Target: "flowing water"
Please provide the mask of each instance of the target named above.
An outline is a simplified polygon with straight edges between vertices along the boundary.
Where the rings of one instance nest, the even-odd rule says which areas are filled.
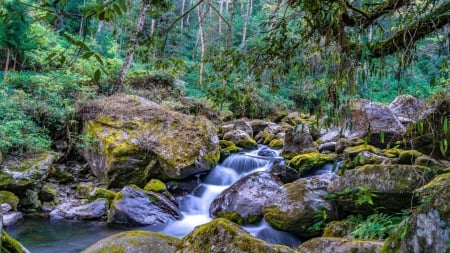
[[[155,231],[178,237],[182,237],[193,230],[197,226],[213,220],[209,215],[209,208],[212,201],[223,191],[244,176],[257,171],[267,171],[274,160],[280,160],[279,151],[275,151],[277,156],[273,158],[262,157],[258,156],[258,149],[247,153],[233,154],[212,170],[200,183],[192,193],[178,199],[180,211],[183,215],[183,219],[162,225],[141,227],[134,228],[108,225],[104,222],[57,220],[50,220],[42,218],[36,218],[26,217],[24,221],[6,229],[8,233],[24,244],[32,253],[71,252],[78,252],[101,239],[116,233],[127,230],[138,229]],[[274,230],[263,219],[259,224],[242,226],[248,232],[257,237],[272,243],[288,245],[295,248],[299,243],[299,239],[291,234],[286,232]]]

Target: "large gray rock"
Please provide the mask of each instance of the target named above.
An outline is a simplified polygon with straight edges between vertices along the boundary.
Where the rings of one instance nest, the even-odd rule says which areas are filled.
[[[82,220],[98,220],[106,218],[107,210],[107,202],[105,198],[101,198],[89,203],[80,205],[78,202],[69,202],[59,205],[50,213],[50,217],[55,218],[60,218]]]
[[[90,246],[81,252],[84,253],[101,253],[105,252],[130,253],[172,253],[176,251],[176,245],[180,242],[178,238],[173,237],[150,231],[142,231],[136,230],[134,231],[130,231],[119,233],[101,240]]]
[[[295,127],[291,130],[285,132],[284,144],[282,153],[283,157],[289,159],[294,157],[294,156],[315,151],[318,150],[313,142],[313,138],[310,133],[308,125],[304,124],[300,124]]]
[[[295,251],[287,246],[275,245],[271,244],[259,239],[255,238],[234,223],[225,219],[219,218],[205,224],[199,226],[183,238],[181,242],[179,243],[177,253],[192,253],[196,252],[203,253],[244,253],[253,252],[276,253],[295,253]]]
[[[8,212],[10,213],[3,214],[3,225],[7,227],[13,225],[17,223],[24,218],[22,212]]]
[[[282,184],[282,183],[269,173],[263,172],[256,172],[244,177],[220,194],[212,203],[210,207],[210,216],[227,218],[239,224],[250,223],[254,223],[262,218],[262,209],[267,201]]]
[[[313,224],[318,221],[315,215],[317,211],[322,210],[327,213],[328,221],[336,219],[337,215],[335,211],[335,207],[332,203],[327,201],[324,197],[327,193],[327,186],[334,177],[332,174],[325,174],[323,175],[299,179],[291,183],[286,184],[279,188],[271,198],[267,201],[263,211],[265,220],[273,227],[280,230],[292,232],[302,237],[309,238],[319,235],[320,231],[309,231]]]
[[[394,114],[403,124],[411,122],[416,123],[420,118],[420,113],[425,109],[425,104],[420,100],[410,95],[401,95],[396,97],[388,106],[388,107]]]
[[[382,208],[383,212],[400,212],[401,210],[410,208],[413,199],[413,191],[419,188],[428,182],[434,174],[428,167],[409,165],[387,164],[383,165],[377,164],[369,164],[345,171],[344,175],[333,181],[328,187],[328,192],[338,194],[338,204],[345,210],[351,213],[355,213],[372,211],[373,207]],[[356,204],[359,192],[363,196],[366,190],[368,194],[372,193],[373,206],[363,205]],[[339,194],[346,191],[346,189],[350,189],[349,194]],[[363,189],[365,191],[359,191],[358,188]]]
[[[83,119],[83,133],[87,136],[85,148],[80,151],[88,162],[94,174],[109,187],[119,187],[133,183],[142,187],[150,178],[158,178],[163,180],[174,179],[182,179],[210,169],[219,161],[219,140],[211,122],[203,117],[196,117],[167,110],[152,102],[140,97],[128,95],[117,95],[109,97],[98,99],[78,107],[78,113]]]
[[[241,130],[237,129],[236,130],[232,130],[225,133],[223,137],[223,139],[229,141],[242,148],[249,149],[256,148],[257,144],[255,140],[247,133]]]
[[[374,241],[354,239],[343,238],[323,237],[318,237],[309,240],[301,244],[297,249],[298,252],[307,253],[334,253],[343,252],[350,253],[379,253],[384,242],[378,241]]]
[[[161,194],[140,189],[135,186],[125,186],[120,192],[116,194],[116,197],[113,201],[109,210],[107,222],[112,223],[134,225],[151,225],[161,223],[166,223],[181,218],[181,214],[174,203]]]

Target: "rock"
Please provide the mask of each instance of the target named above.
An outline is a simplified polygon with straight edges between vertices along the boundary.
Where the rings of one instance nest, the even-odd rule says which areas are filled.
[[[20,202],[19,202],[22,208],[25,208],[30,210],[31,211],[35,211],[40,207],[42,203],[39,199],[39,190],[32,188],[26,190],[23,196],[20,197]]]
[[[286,184],[280,187],[270,199],[266,203],[266,205],[263,209],[264,219],[273,227],[280,230],[292,232],[302,237],[309,238],[320,235],[320,231],[310,231],[309,229],[314,223],[318,221],[315,215],[317,211],[322,210],[327,213],[327,221],[335,220],[337,216],[334,205],[323,197],[328,193],[326,189],[332,177],[329,175],[321,175],[297,180],[292,183]]]
[[[262,218],[262,209],[267,201],[282,184],[282,183],[270,174],[265,172],[255,172],[244,177],[223,192],[211,203],[210,210],[210,215],[213,217],[219,217],[226,218],[238,224],[250,223],[254,223],[258,221]]]
[[[290,167],[285,165],[278,162],[277,162],[275,163],[274,163],[270,170],[270,173],[275,176],[279,178],[284,184],[289,183],[294,181],[300,178],[301,177],[301,173],[300,173],[296,170]]]
[[[261,252],[268,253],[294,253],[295,251],[287,246],[275,245],[271,244],[259,239],[255,238],[234,223],[225,219],[219,218],[206,224],[198,226],[190,233],[184,237],[178,245],[177,253],[205,252],[212,253],[227,253],[231,252],[236,253]]]
[[[1,214],[5,214],[11,210],[12,210],[12,208],[9,204],[5,203],[1,203],[3,204],[0,204],[0,212]]]
[[[82,198],[86,199],[90,197],[90,194],[94,189],[95,188],[93,183],[91,182],[80,182],[77,186],[75,195],[77,198],[84,199]]]
[[[376,154],[380,151],[377,148],[371,145],[364,145],[364,144],[362,145],[354,146],[345,148],[343,152],[343,155],[346,157],[353,158],[363,151],[367,151]]]
[[[259,133],[255,136],[255,140],[259,143],[268,144],[275,138],[277,138],[277,135],[280,133],[284,133],[284,132],[286,128],[274,123],[269,123],[264,129],[263,131],[259,131]]]
[[[7,227],[15,224],[18,222],[23,219],[23,214],[20,212],[11,212],[9,213],[3,214],[3,225]]]
[[[54,153],[44,153],[33,155],[28,157],[20,158],[20,162],[17,162],[17,158],[5,160],[1,165],[0,172],[0,189],[8,190],[14,192],[20,192],[35,186],[47,178],[50,172],[52,164],[56,160],[58,156]]]
[[[349,139],[343,138],[337,139],[335,151],[337,154],[342,154],[345,149],[349,147],[356,146],[364,144],[364,140],[357,138]]]
[[[354,239],[343,238],[323,237],[317,237],[309,240],[301,244],[296,250],[303,253],[335,253],[339,252],[358,253],[376,253],[380,252],[383,242],[378,241],[374,241]]]
[[[282,154],[283,157],[290,159],[297,155],[311,152],[316,151],[316,147],[313,142],[313,138],[309,132],[309,127],[303,124],[302,125],[298,125],[291,130],[286,132]]]
[[[252,149],[257,147],[257,145],[256,141],[252,139],[250,135],[249,135],[245,132],[241,130],[232,130],[230,131],[225,133],[223,137],[224,140],[226,140],[230,141],[239,147],[247,149]]]
[[[258,133],[262,131],[271,124],[275,124],[273,123],[259,119],[254,119],[249,122],[252,128],[252,133],[253,131],[254,136],[258,135]]]
[[[335,154],[324,154],[316,152],[310,152],[312,153],[307,153],[295,156],[288,162],[288,166],[289,166],[295,169],[301,174],[303,174],[314,169],[320,168],[337,157],[336,156]]]
[[[430,211],[437,210],[439,214],[443,220],[450,218],[450,173],[446,173],[436,177],[431,181],[427,184],[420,188],[415,191],[415,193],[418,197],[421,203],[419,207],[418,211],[425,213]]]
[[[8,204],[11,208],[13,211],[17,210],[17,206],[19,203],[19,199],[14,193],[6,191],[0,191],[0,204]]]
[[[393,146],[395,142],[402,139],[402,135],[407,131],[402,124],[387,106],[367,100],[359,99],[351,102],[348,109],[350,113],[345,120],[340,123],[340,128],[344,129],[343,133],[346,138],[352,138],[356,137],[361,138],[368,137],[371,145],[382,148],[389,144]],[[351,125],[351,129],[347,128]]]
[[[158,178],[163,180],[174,179],[182,179],[204,171],[210,170],[219,160],[219,142],[212,123],[204,117],[195,117],[167,110],[152,102],[140,97],[128,95],[117,95],[103,98],[92,101],[84,105],[79,106],[78,113],[83,119],[83,133],[90,137],[90,141],[80,150],[95,175],[109,187],[118,187],[132,183],[143,186],[151,178]]]
[[[433,157],[433,158],[449,160],[450,162],[450,152],[448,151],[443,155],[441,149],[445,139],[450,146],[450,133],[448,130],[450,127],[450,96],[442,97],[434,97],[430,104],[421,114],[418,122],[414,129],[418,130],[410,132],[410,139],[412,142],[414,149],[422,153]],[[444,122],[447,118],[447,133],[444,129]]]
[[[150,231],[142,231],[137,230],[133,231],[122,232],[106,238],[99,241],[82,251],[82,253],[101,253],[105,252],[130,253],[173,253],[177,250],[176,245],[181,241],[177,238]]]
[[[108,208],[116,196],[116,193],[112,191],[102,188],[96,187],[89,193],[88,200],[92,202],[93,201],[95,201],[99,199],[105,199]]]
[[[411,165],[415,163],[415,160],[419,157],[423,155],[421,152],[414,150],[404,150],[406,151],[401,151],[399,154],[399,163],[402,164],[407,164]]]
[[[49,183],[46,182],[42,187],[39,193],[39,199],[44,202],[48,202],[53,201],[57,198],[57,195],[58,189],[56,185]]]
[[[269,157],[276,157],[277,155],[275,151],[265,148],[262,148],[264,149],[259,150],[257,154],[258,156]]]
[[[135,225],[151,225],[161,223],[166,223],[181,218],[181,214],[176,205],[161,194],[142,190],[135,186],[125,186],[116,196],[111,205],[108,215],[107,223]]]
[[[388,107],[397,118],[404,124],[411,122],[416,123],[420,118],[420,113],[417,113],[423,111],[426,105],[420,100],[410,95],[406,95],[401,95],[396,97],[388,106]]]
[[[322,129],[323,133],[317,140],[318,143],[322,143],[335,142],[341,137],[341,133],[337,130],[335,130],[336,128],[332,129]]]
[[[424,155],[416,158],[414,162],[414,165],[419,165],[428,167],[438,172],[438,174],[446,172],[450,172],[450,163],[449,161],[441,160],[437,160],[429,156]]]
[[[60,218],[80,220],[100,220],[106,218],[107,208],[107,203],[106,199],[102,198],[86,204],[78,205],[78,202],[67,202],[57,206],[50,214],[50,217],[55,218]]]
[[[270,141],[269,146],[272,148],[276,149],[280,149],[284,147],[284,140],[282,139],[274,139]]]
[[[0,248],[0,252],[9,253],[29,253],[29,251],[19,242],[10,236],[3,230],[0,229],[1,231],[1,237]]]
[[[352,213],[363,213],[370,214],[374,206],[388,213],[397,213],[404,209],[408,209],[414,201],[413,196],[413,191],[427,183],[433,175],[432,170],[426,167],[409,165],[373,165],[372,164],[358,167],[354,169],[345,171],[344,175],[333,181],[328,187],[328,191],[338,195],[338,204],[346,211]],[[366,189],[362,191],[372,192],[375,196],[371,196],[373,200],[373,206],[359,205],[355,203],[359,194],[366,194],[357,189]],[[347,190],[349,194],[341,194]]]
[[[237,147],[233,142],[225,140],[221,140],[219,141],[220,149],[220,161],[222,161],[226,159],[230,154],[235,153],[241,151],[241,148]]]
[[[150,191],[162,194],[163,195],[168,199],[175,203],[176,201],[172,194],[168,191],[165,184],[161,181],[157,179],[152,179],[145,185],[144,190],[146,191]]]
[[[354,231],[357,226],[358,225],[353,222],[345,220],[340,220],[342,221],[332,221],[327,224],[322,235],[322,237],[348,237],[352,231]]]
[[[398,159],[396,158],[390,158],[380,155],[375,154],[367,151],[363,151],[360,153],[355,157],[353,159],[349,158],[346,159],[344,164],[341,169],[338,173],[339,173],[343,174],[341,172],[346,170],[353,169],[358,166],[369,164],[398,164]]]
[[[251,122],[244,118],[242,118],[225,124],[220,127],[220,132],[223,134],[233,130],[239,130],[244,132],[251,137],[253,137],[253,128]]]
[[[336,142],[325,142],[327,143],[320,144],[318,148],[319,152],[329,151],[330,152],[335,152],[336,146]]]

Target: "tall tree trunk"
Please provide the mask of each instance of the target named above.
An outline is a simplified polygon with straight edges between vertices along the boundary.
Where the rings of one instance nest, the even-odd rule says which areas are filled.
[[[219,13],[220,15],[218,19],[219,19],[218,22],[218,29],[219,37],[222,32],[222,18],[220,16],[223,16],[223,4],[225,0],[220,0],[219,11]]]
[[[18,58],[17,60],[18,54],[19,53],[15,52],[13,58],[13,71],[16,71],[17,62]]]
[[[229,49],[231,47],[232,43],[232,26],[234,17],[234,13],[235,5],[236,0],[231,0],[231,4],[230,19],[229,23],[230,25],[228,26],[226,42],[226,49]]]
[[[183,15],[184,13],[185,8],[185,4],[186,0],[182,0],[181,13],[180,15]],[[184,17],[182,17],[180,23],[181,33],[183,33],[184,29]]]
[[[204,64],[205,49],[206,47],[205,43],[205,39],[203,27],[204,12],[202,4],[197,7],[198,24],[200,43],[200,53],[201,53],[200,57],[200,61],[199,80],[199,86],[201,87],[203,84]]]
[[[251,14],[251,12],[252,0],[248,0],[248,4],[247,5],[245,17],[243,30],[242,37],[241,47],[244,48],[245,46],[246,37],[247,33],[248,25]]]
[[[123,91],[125,78],[131,66],[133,59],[134,55],[134,51],[136,47],[138,39],[137,37],[140,32],[142,32],[144,26],[144,22],[146,17],[146,12],[149,7],[149,4],[147,4],[143,1],[141,4],[139,15],[136,26],[136,29],[132,34],[130,39],[131,43],[127,51],[127,53],[122,69],[116,82],[112,92],[119,92]]]
[[[7,48],[6,55],[6,60],[4,70],[4,75],[3,77],[4,81],[7,80],[7,76],[9,68],[10,60],[10,56],[11,52],[10,48]]]
[[[186,25],[188,25],[190,20],[190,12],[189,12],[186,18]],[[190,1],[190,6],[194,5],[193,4],[193,0]]]

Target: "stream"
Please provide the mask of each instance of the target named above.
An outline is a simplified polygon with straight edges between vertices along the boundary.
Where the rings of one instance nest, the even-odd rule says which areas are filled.
[[[99,240],[120,232],[130,230],[150,230],[181,238],[193,230],[197,226],[213,220],[209,215],[209,208],[212,201],[222,192],[244,176],[257,171],[268,171],[274,160],[281,160],[280,150],[271,150],[264,146],[260,146],[258,150],[231,155],[220,164],[215,167],[204,179],[199,179],[199,184],[192,193],[177,199],[183,219],[166,224],[162,224],[155,226],[131,227],[110,225],[100,221],[51,220],[41,216],[26,216],[23,221],[5,229],[9,234],[18,240],[33,253],[41,253],[79,252]],[[256,237],[275,244],[281,244],[296,248],[300,242],[299,238],[287,232],[279,231],[272,228],[263,220],[256,224],[243,226],[244,229]],[[270,158],[257,156],[261,149],[274,153],[276,157]],[[323,168],[324,172],[328,172],[329,168]]]

